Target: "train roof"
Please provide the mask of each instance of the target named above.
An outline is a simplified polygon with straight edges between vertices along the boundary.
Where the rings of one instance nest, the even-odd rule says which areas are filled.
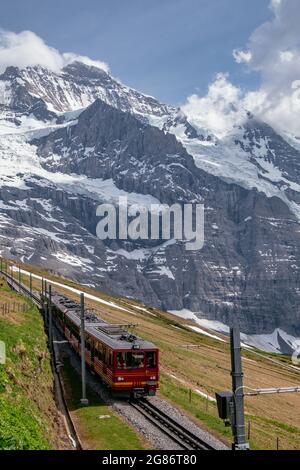
[[[145,340],[127,331],[125,328],[133,325],[120,325],[107,323],[88,309],[85,309],[85,331],[103,343],[114,349],[129,350],[157,349],[157,347],[151,342]],[[53,293],[52,298],[52,303],[58,308],[79,328],[81,321],[80,317],[81,313],[81,308],[80,304],[63,295],[59,294]]]

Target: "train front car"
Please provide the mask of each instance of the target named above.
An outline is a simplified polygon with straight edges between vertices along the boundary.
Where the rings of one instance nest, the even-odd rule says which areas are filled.
[[[94,351],[92,354],[92,366],[97,374],[106,382],[111,389],[113,393],[119,396],[131,397],[150,396],[155,394],[159,384],[159,352],[154,344],[128,332],[126,329],[134,326],[132,325],[121,325],[111,324],[103,322],[92,326],[87,326],[87,331],[91,336]]]
[[[135,398],[143,396],[154,396],[159,385],[159,350],[152,344],[135,337],[135,339],[131,349],[122,349],[115,351],[115,370],[113,391],[118,393],[122,392],[126,394],[129,394]]]

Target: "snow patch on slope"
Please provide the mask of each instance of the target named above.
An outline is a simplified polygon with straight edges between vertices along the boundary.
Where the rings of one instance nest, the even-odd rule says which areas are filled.
[[[34,145],[29,144],[27,134],[7,134],[0,136],[0,187],[6,186],[27,189],[29,188],[28,183],[33,180],[37,184],[45,186],[55,184],[60,188],[72,193],[82,195],[87,195],[95,199],[104,200],[107,202],[118,202],[120,197],[127,197],[129,204],[140,204],[148,206],[152,204],[158,204],[161,202],[150,195],[146,195],[135,193],[129,193],[123,190],[118,189],[112,179],[91,179],[84,175],[67,174],[59,172],[54,173],[47,170],[42,167]]]
[[[281,329],[277,328],[271,334],[252,335],[241,333],[241,338],[245,346],[251,346],[266,352],[279,354],[282,353],[282,344],[280,344],[279,339],[293,350],[298,350],[300,347],[300,338],[295,337],[287,333]],[[187,309],[180,310],[172,310],[168,312],[178,316],[183,319],[192,320],[199,325],[207,329],[228,335],[231,328],[221,322],[200,318],[193,312]],[[197,331],[198,326],[192,328]]]
[[[45,282],[46,280],[49,286],[49,284],[60,287],[75,293],[79,295],[84,292],[86,298],[117,309],[131,313],[133,313],[131,311],[125,308],[120,306],[116,303],[107,301],[97,296],[92,295],[85,292],[62,283],[59,283],[50,279],[34,274],[32,274],[32,277],[36,279],[40,280],[44,279]],[[20,269],[21,273],[30,276],[30,272],[26,270]],[[19,268],[15,266],[11,266],[14,272],[19,272]]]

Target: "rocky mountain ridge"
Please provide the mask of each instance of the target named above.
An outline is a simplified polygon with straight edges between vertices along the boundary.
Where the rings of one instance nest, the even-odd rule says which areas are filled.
[[[272,333],[277,327],[293,335],[300,335],[299,281],[300,235],[298,215],[299,150],[268,126],[250,117],[244,126],[234,129],[231,136],[221,141],[211,134],[193,126],[181,112],[124,86],[102,70],[74,63],[57,76],[40,68],[19,69],[9,68],[0,78],[0,159],[1,163],[0,212],[0,248],[2,255],[45,266],[87,284],[118,294],[137,298],[148,304],[171,310],[190,310],[200,317],[229,324],[238,319],[244,334]],[[205,207],[205,245],[201,251],[185,251],[184,242],[164,241],[154,243],[125,241],[103,242],[96,237],[96,206],[102,202],[117,202],[119,195],[127,195],[129,202],[147,203],[202,202]]]

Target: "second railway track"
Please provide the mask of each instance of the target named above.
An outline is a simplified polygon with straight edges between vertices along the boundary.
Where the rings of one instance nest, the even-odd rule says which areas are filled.
[[[164,412],[146,399],[137,399],[129,403],[154,425],[157,427],[174,442],[175,442],[182,448],[186,450],[216,450],[212,446],[194,434]]]

